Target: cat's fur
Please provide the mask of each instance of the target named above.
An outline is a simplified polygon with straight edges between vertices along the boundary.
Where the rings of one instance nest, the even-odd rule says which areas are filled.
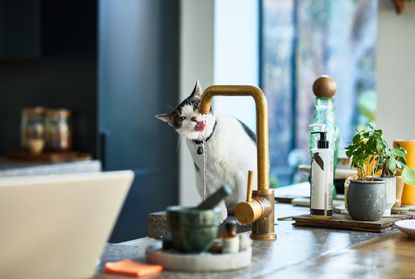
[[[206,124],[202,132],[196,129],[203,127],[203,117],[198,110],[198,106],[202,91],[198,80],[191,95],[178,105],[175,110],[169,113],[158,115],[156,117],[174,127],[179,134],[184,137],[193,159],[196,172],[197,187],[200,195],[203,199],[203,165],[204,155],[197,152],[203,138],[208,138],[205,144],[205,148],[204,152],[207,152],[206,171],[206,181],[207,195],[211,194],[223,185],[227,185],[231,187],[233,191],[230,197],[220,204],[221,214],[223,220],[227,217],[228,213],[232,214],[237,203],[246,199],[248,170],[254,170],[256,173],[256,136],[247,126],[234,117],[225,115],[216,115],[212,111],[207,115]],[[254,189],[256,186],[256,182],[254,182]]]

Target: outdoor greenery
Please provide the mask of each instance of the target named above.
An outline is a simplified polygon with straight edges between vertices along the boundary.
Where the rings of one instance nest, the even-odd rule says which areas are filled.
[[[376,38],[378,6],[378,0],[359,1],[355,0],[332,1],[328,0],[263,0],[262,2],[260,79],[262,88],[266,94],[269,107],[269,130],[270,174],[277,179],[279,187],[307,180],[309,176],[297,171],[298,165],[309,164],[311,160],[308,148],[309,136],[308,129],[312,120],[314,100],[312,85],[315,79],[322,74],[327,74],[333,77],[337,85],[337,91],[335,97],[336,122],[340,133],[340,146],[346,146],[351,140],[354,134],[354,130],[374,121],[376,106],[375,77]]]
[[[407,151],[399,145],[398,148],[390,147],[382,135],[382,129],[375,129],[372,125],[368,125],[368,128],[357,131],[351,144],[346,149],[346,156],[352,159],[352,166],[358,168],[358,180],[372,180],[377,175],[384,177],[402,175],[403,181],[408,184],[415,185],[415,171],[407,166],[405,156]]]

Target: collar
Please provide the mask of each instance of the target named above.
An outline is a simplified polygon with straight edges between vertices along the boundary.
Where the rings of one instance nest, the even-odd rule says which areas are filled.
[[[212,136],[215,131],[217,123],[217,122],[216,120],[211,133],[205,140],[206,143]],[[197,145],[199,145],[203,143],[203,140],[191,140]]]

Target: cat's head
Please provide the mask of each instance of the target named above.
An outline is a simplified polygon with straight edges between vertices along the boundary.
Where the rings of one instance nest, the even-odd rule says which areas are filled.
[[[171,112],[157,115],[155,116],[159,119],[173,127],[179,134],[188,139],[193,140],[201,140],[208,137],[212,132],[215,121],[215,117],[212,112],[207,114],[206,119],[199,111],[199,102],[203,92],[199,82],[197,80],[195,86],[189,97],[184,100]]]

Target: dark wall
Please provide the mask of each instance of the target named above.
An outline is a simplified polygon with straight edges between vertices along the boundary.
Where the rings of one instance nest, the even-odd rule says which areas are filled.
[[[11,1],[3,0],[0,3],[0,58],[20,58],[24,57],[28,58],[39,57],[41,52],[41,9],[40,0],[15,0]]]
[[[20,48],[19,52],[4,51],[10,49],[10,45],[4,46],[0,61],[0,126],[2,130],[0,140],[0,156],[9,150],[19,148],[20,128],[20,116],[22,108],[41,105],[54,108],[64,107],[73,111],[72,121],[74,133],[74,149],[85,152],[97,153],[97,55],[97,1],[67,0],[56,1],[50,0],[20,0],[16,1],[0,0],[1,14],[8,14],[1,20],[0,37],[4,40],[12,39],[14,47]],[[11,35],[20,34],[17,39]],[[39,39],[33,39],[34,33]],[[21,31],[25,28],[26,32]]]
[[[156,114],[166,111],[166,105],[176,105],[178,101],[179,75],[179,1],[147,0],[126,0],[120,1],[100,0],[99,59],[99,88],[100,108],[99,112],[100,128],[103,135],[103,154],[105,169],[114,170],[129,168],[135,170],[136,178],[111,239],[114,242],[145,236],[147,213],[163,210],[169,205],[176,204],[178,200],[178,170],[177,137],[165,124],[155,118]]]

